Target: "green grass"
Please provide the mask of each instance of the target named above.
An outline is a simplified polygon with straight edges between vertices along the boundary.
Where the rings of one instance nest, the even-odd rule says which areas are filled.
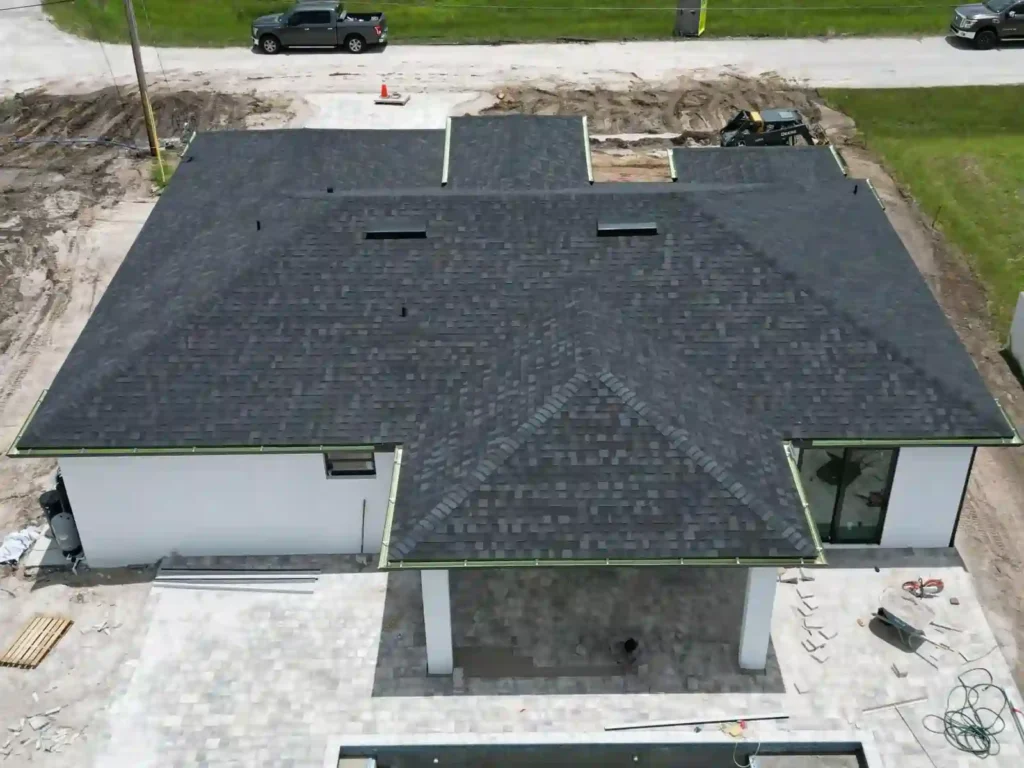
[[[966,255],[985,286],[996,330],[1002,335],[1007,331],[1019,293],[1024,287],[1024,123],[1021,119],[1024,86],[1001,86],[896,90],[831,90],[823,93],[831,105],[853,117],[868,146],[880,154],[889,170],[956,247]]]
[[[563,38],[602,39],[650,39],[671,37],[674,21],[674,0],[447,0],[403,0],[395,4],[374,5],[373,0],[359,0],[347,6],[353,11],[383,9],[387,14],[392,41],[452,42],[547,40]],[[719,36],[791,36],[891,34],[942,34],[951,14],[949,0],[913,0],[901,7],[890,0],[710,0],[706,35]],[[170,46],[248,45],[249,22],[257,16],[286,9],[291,3],[272,0],[136,0],[136,13],[143,43]],[[127,37],[122,0],[76,0],[46,8],[58,26],[81,36],[106,41],[124,41]],[[909,8],[905,5],[928,5],[923,8]],[[770,10],[733,10],[765,7]],[[854,10],[842,6],[866,6]],[[635,10],[592,10],[598,8]]]

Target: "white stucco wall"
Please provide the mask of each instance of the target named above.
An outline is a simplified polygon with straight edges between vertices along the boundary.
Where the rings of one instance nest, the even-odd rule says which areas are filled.
[[[950,541],[971,462],[973,447],[916,447],[900,449],[881,541],[882,547],[948,547]]]
[[[393,469],[393,453],[376,453],[376,476],[326,478],[323,454],[90,457],[61,458],[60,464],[87,560],[95,568],[155,562],[173,551],[183,555],[251,555],[379,552]]]

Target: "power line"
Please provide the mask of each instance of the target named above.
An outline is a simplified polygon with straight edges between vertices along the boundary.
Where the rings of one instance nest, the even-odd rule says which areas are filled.
[[[151,41],[155,40],[149,15],[147,6],[145,0],[142,0],[142,5],[148,30],[150,35]],[[159,46],[153,45],[161,72],[166,86],[168,82],[166,74],[159,51]]]
[[[48,6],[73,2],[76,0],[51,0],[48,2],[42,2],[23,5],[6,7],[0,8],[0,12],[14,10]]]

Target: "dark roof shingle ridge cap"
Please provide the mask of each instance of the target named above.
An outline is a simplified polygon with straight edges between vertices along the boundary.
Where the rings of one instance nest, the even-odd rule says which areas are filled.
[[[731,472],[722,464],[715,460],[714,456],[692,442],[692,437],[688,431],[673,424],[658,411],[643,401],[638,394],[610,371],[605,370],[598,375],[598,379],[630,408],[652,425],[658,432],[668,439],[673,447],[683,451],[686,456],[695,463],[700,470],[711,477],[728,493],[753,511],[767,524],[777,524],[774,514],[761,503],[757,496],[733,476]]]
[[[538,409],[510,435],[500,438],[497,445],[487,452],[467,478],[461,481],[445,494],[439,502],[417,522],[415,530],[391,548],[400,556],[407,556],[426,534],[434,531],[437,525],[443,522],[475,491],[546,423],[560,413],[568,402],[592,375],[578,370],[564,383],[554,388]]]

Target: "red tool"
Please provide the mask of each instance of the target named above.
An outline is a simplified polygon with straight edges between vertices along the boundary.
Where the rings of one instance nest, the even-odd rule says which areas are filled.
[[[911,593],[916,597],[921,598],[934,596],[942,592],[944,588],[944,582],[940,579],[931,579],[925,580],[920,578],[917,580],[906,581],[903,585],[903,589]]]

